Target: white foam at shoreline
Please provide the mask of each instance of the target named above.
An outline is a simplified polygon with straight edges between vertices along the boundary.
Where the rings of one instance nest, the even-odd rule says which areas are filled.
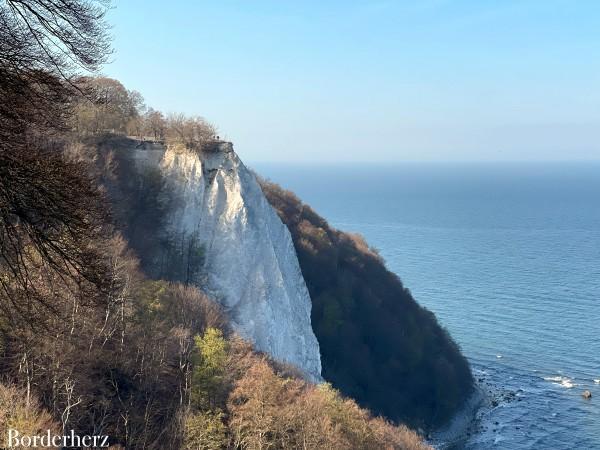
[[[561,376],[555,376],[551,377],[544,377],[543,379],[547,381],[551,381],[552,383],[553,384],[562,386],[568,389],[572,388],[577,384],[573,383],[573,380],[567,377]]]

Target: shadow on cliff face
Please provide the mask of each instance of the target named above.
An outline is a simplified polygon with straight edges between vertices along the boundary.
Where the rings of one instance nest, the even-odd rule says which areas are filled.
[[[325,220],[304,204],[292,193],[266,181],[261,181],[263,191],[291,232],[303,274],[312,299],[312,325],[320,345],[324,378],[342,392],[377,414],[418,427],[429,429],[445,424],[465,402],[473,391],[473,379],[468,363],[451,337],[438,323],[433,313],[418,305],[396,275],[387,270],[381,257],[359,236],[341,232],[330,227]]]
[[[123,137],[105,137],[98,147],[98,162],[102,175],[102,180],[112,204],[115,223],[139,258],[144,273],[150,278],[187,283],[198,277],[204,262],[204,249],[199,243],[198,236],[193,234],[173,233],[168,227],[170,215],[181,205],[181,200],[173,186],[168,182],[159,165],[165,150],[161,144],[148,144],[136,140]]]

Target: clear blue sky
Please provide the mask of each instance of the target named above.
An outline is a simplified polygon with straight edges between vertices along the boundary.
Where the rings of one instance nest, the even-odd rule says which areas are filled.
[[[113,26],[115,55],[104,72],[143,94],[148,104],[157,109],[201,115],[217,125],[222,135],[235,142],[237,151],[248,161],[545,160],[600,159],[600,1],[594,0],[467,0],[362,1],[342,0],[199,1],[118,0],[108,18]]]

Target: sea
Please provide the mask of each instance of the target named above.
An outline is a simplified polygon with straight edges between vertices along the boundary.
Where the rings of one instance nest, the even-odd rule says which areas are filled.
[[[459,413],[453,426],[432,435],[431,442],[439,449],[600,449],[600,162],[527,163],[421,163],[330,165],[253,164],[253,168],[263,176],[291,190],[338,229],[360,233],[383,255],[389,269],[397,274],[418,302],[435,313],[441,325],[448,329],[471,364],[481,398]],[[581,395],[586,389],[593,394],[590,400]]]

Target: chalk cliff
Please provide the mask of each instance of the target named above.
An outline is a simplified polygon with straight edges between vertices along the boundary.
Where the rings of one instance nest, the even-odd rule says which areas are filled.
[[[300,268],[290,233],[266,199],[253,173],[243,165],[230,143],[220,142],[213,150],[199,153],[180,148],[162,149],[158,146],[136,148],[129,153],[138,174],[159,173],[163,181],[160,193],[162,203],[168,205],[168,212],[157,233],[166,244],[153,253],[154,267],[184,263],[187,267],[180,271],[178,278],[200,286],[222,304],[229,315],[234,329],[243,337],[252,341],[257,349],[266,352],[276,359],[293,364],[303,371],[308,378],[314,381],[320,380],[321,365],[319,345],[311,327],[311,301]]]

